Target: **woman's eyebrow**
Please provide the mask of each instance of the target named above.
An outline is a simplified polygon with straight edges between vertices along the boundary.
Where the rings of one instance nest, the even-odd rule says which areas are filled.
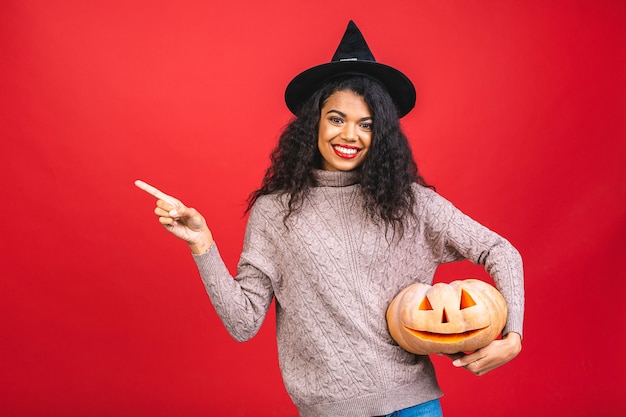
[[[332,109],[326,112],[328,113],[325,114],[336,113],[342,117],[346,119],[347,115],[339,110]],[[367,116],[360,119],[358,120],[360,121],[373,120],[373,117],[369,116]]]
[[[328,113],[325,114],[336,113],[342,117],[346,118],[345,117],[348,115],[338,110],[332,109],[326,112]]]

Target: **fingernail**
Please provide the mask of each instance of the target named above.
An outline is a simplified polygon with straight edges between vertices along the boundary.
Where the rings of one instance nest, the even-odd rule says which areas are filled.
[[[461,366],[461,361],[457,359],[458,360],[454,360],[452,363],[453,365],[457,367]]]
[[[175,209],[174,209],[170,211],[169,214],[172,217],[177,217],[178,215],[178,211]]]

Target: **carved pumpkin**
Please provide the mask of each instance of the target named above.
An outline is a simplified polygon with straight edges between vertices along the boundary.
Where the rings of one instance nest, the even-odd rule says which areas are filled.
[[[390,333],[396,342],[407,351],[423,355],[435,353],[451,354],[461,352],[469,352],[486,346],[500,334],[506,322],[507,312],[506,302],[498,290],[486,282],[474,279],[452,281],[450,284],[438,283],[432,286],[420,283],[412,284],[401,291],[392,301],[387,311],[387,321]]]

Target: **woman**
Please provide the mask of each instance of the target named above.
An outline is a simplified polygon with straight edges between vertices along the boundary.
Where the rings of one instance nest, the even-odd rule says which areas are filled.
[[[260,189],[251,194],[244,245],[235,279],[229,274],[203,217],[194,209],[138,180],[137,186],[159,199],[155,212],[166,229],[189,244],[211,301],[230,334],[241,342],[255,336],[275,296],[279,361],[285,385],[301,416],[377,416],[395,412],[408,416],[441,416],[439,389],[430,358],[409,353],[396,344],[388,333],[384,314],[394,295],[413,282],[431,283],[438,264],[465,259],[485,266],[508,303],[509,315],[502,339],[467,356],[455,358],[453,364],[481,375],[509,361],[520,352],[523,309],[523,282],[521,258],[509,242],[468,217],[428,187],[418,171],[407,140],[400,127],[399,118],[412,109],[416,94],[412,84],[400,71],[376,62],[360,32],[351,21],[332,61],[301,73],[287,86],[286,103],[296,116],[282,134]]]

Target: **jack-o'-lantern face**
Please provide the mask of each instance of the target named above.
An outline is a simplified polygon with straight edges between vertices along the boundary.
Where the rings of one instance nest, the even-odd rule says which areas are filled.
[[[449,284],[438,283],[433,286],[419,283],[408,286],[395,297],[387,310],[387,320],[390,333],[396,342],[406,350],[418,354],[445,353],[449,354],[472,351],[484,347],[496,338],[503,329],[507,315],[506,304],[501,294],[492,286],[480,280],[470,279],[455,281]]]

